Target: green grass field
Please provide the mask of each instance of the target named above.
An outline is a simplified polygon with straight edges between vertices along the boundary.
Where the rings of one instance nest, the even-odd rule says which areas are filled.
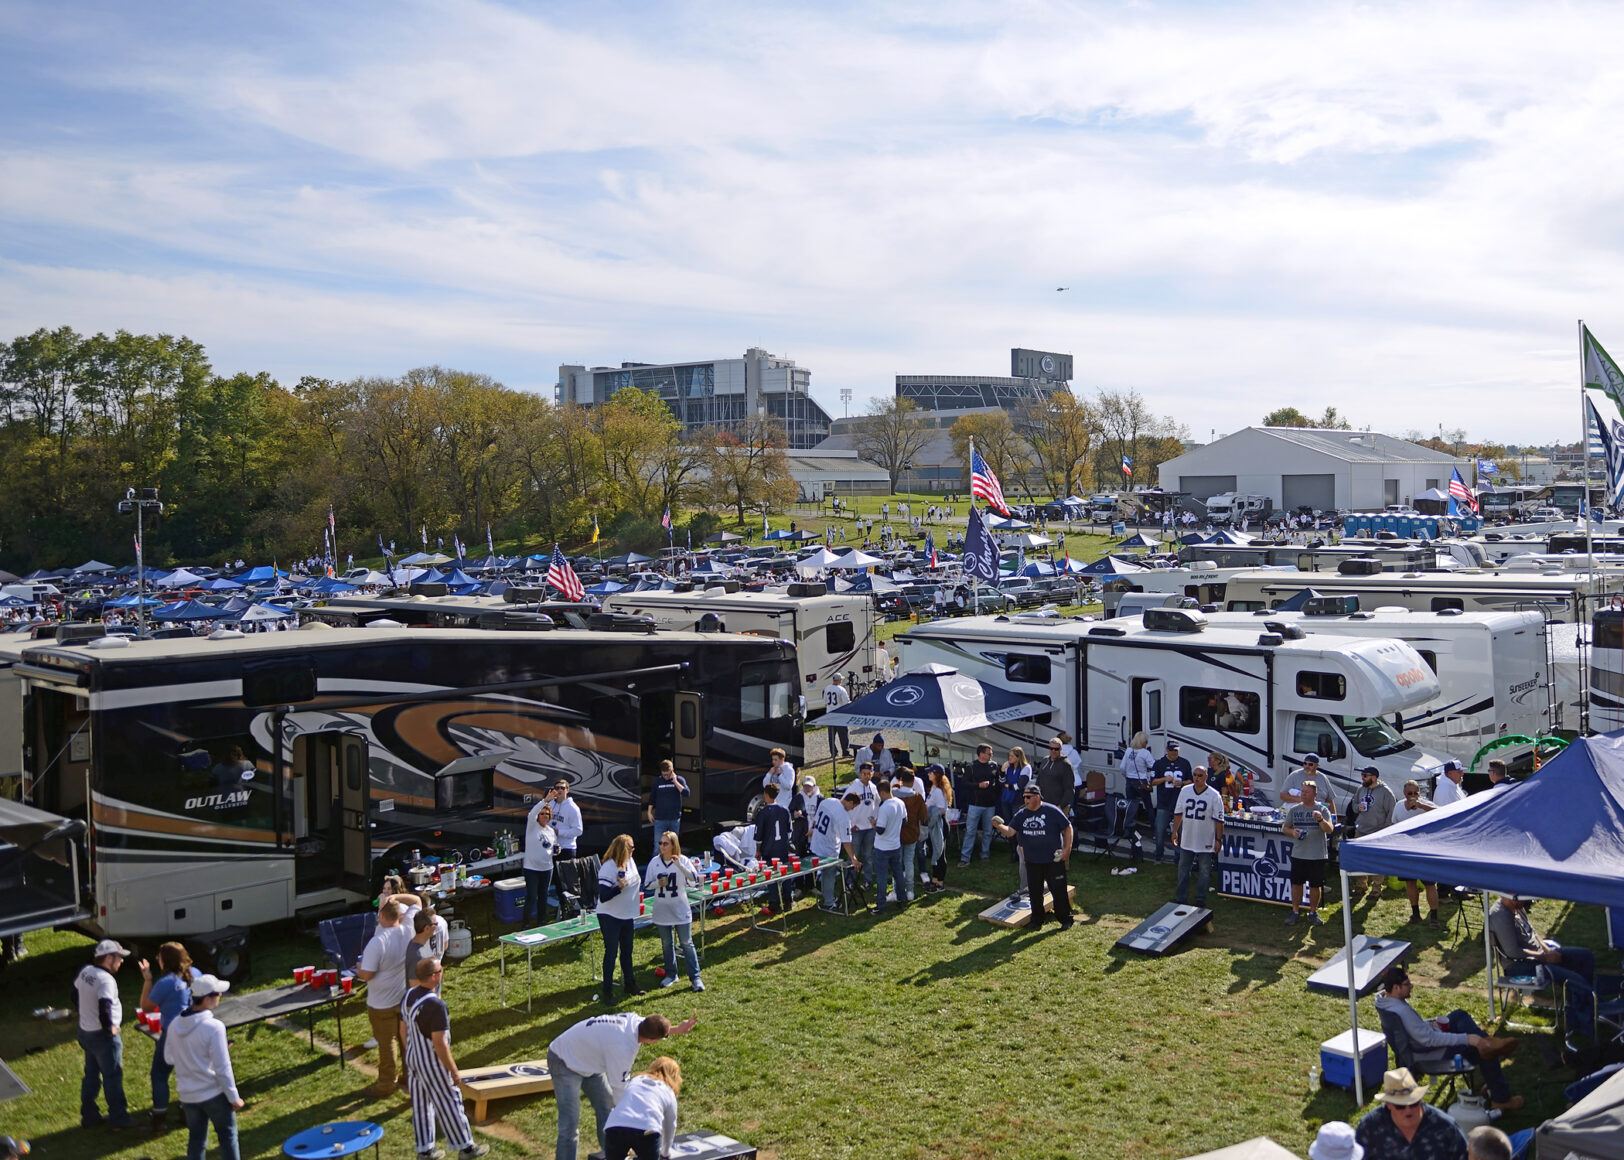
[[[995,844],[993,861],[949,874],[950,889],[889,918],[827,916],[801,901],[787,938],[753,931],[735,911],[711,927],[703,996],[679,986],[635,1000],[635,1011],[700,1019],[695,1033],[668,1044],[685,1069],[681,1124],[718,1130],[759,1145],[763,1158],[935,1158],[1180,1157],[1266,1133],[1302,1156],[1321,1121],[1358,1114],[1349,1093],[1307,1090],[1319,1043],[1346,1028],[1346,1000],[1307,991],[1304,979],[1340,946],[1340,912],[1331,907],[1326,929],[1283,928],[1278,906],[1218,899],[1214,929],[1163,960],[1115,950],[1115,940],[1172,895],[1172,869],[1149,866],[1133,877],[1109,876],[1110,861],[1077,854],[1071,875],[1085,919],[1069,933],[1015,934],[979,921],[976,914],[1014,883],[1013,869]],[[90,943],[74,934],[31,935],[30,956],[6,970],[0,1005],[3,1054],[35,1094],[0,1107],[0,1131],[32,1138],[37,1155],[63,1160],[181,1156],[184,1133],[156,1138],[77,1128],[77,1089],[82,1057],[69,1025],[33,1019],[32,1008],[64,1004]],[[244,1157],[272,1157],[294,1131],[332,1119],[373,1118],[386,1125],[385,1157],[412,1156],[408,1102],[361,1096],[369,1075],[308,1046],[301,1023],[297,1031],[264,1026],[234,1032],[233,1059],[247,1108],[239,1119]],[[588,949],[553,948],[536,956],[534,1012],[498,1004],[498,955],[481,912],[474,914],[475,955],[446,976],[456,1054],[463,1067],[540,1058],[551,1035],[600,1009],[585,978]],[[1429,1016],[1459,1006],[1486,1018],[1479,918],[1468,935],[1403,926],[1406,903],[1389,899],[1358,907],[1356,929],[1414,940],[1417,1008]],[[551,1155],[556,1120],[550,1095],[500,1102],[477,1135],[498,1158]],[[1502,1123],[1510,1130],[1558,1111],[1566,1071],[1549,1069],[1536,1036],[1506,1069],[1530,1106]],[[294,966],[316,960],[316,939],[287,925],[256,931],[252,987],[284,981]],[[1604,947],[1599,913],[1547,902],[1535,920],[1552,937]],[[125,1084],[134,1114],[145,1117],[150,1041],[129,1030]],[[346,1007],[345,1038],[354,1059],[368,1031],[360,1000]],[[643,985],[652,987],[659,939],[649,931],[636,939]],[[524,978],[509,954],[509,999],[522,998]],[[140,989],[132,962],[120,976],[128,1005]],[[1378,1025],[1368,999],[1362,1024]],[[335,1039],[331,1020],[317,1034]]]

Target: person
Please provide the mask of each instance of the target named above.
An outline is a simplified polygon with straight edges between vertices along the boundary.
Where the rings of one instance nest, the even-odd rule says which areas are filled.
[[[234,1081],[226,1029],[212,1014],[231,984],[205,973],[190,981],[191,1004],[176,1020],[166,1038],[164,1050],[167,1062],[174,1068],[177,1091],[188,1129],[187,1160],[205,1160],[208,1126],[213,1124],[221,1160],[238,1160],[236,1112],[245,1106]]]
[[[821,799],[816,818],[812,825],[809,840],[811,854],[822,862],[831,861],[843,856],[852,864],[854,874],[860,869],[853,848],[850,816],[861,804],[861,796],[853,790],[848,790],[841,798],[832,797]],[[822,897],[820,909],[833,913],[842,913],[834,900],[834,888],[838,869],[833,866],[819,865],[819,875]]]
[[[790,856],[792,833],[792,820],[788,809],[780,803],[781,793],[777,783],[768,783],[764,788],[766,800],[754,816],[757,857],[760,861],[769,863],[774,859],[787,861]],[[790,901],[788,888],[781,885],[775,885],[768,888],[767,895],[772,905],[781,910],[787,907]]]
[[[1421,889],[1424,885],[1429,908],[1428,926],[1434,929],[1441,927],[1439,913],[1438,888],[1435,882],[1421,883],[1412,878],[1402,880],[1411,909],[1409,920],[1411,924],[1422,922],[1419,906]],[[1403,787],[1403,799],[1394,811],[1395,823],[1405,821],[1422,813],[1429,812],[1436,808],[1435,804],[1422,796],[1419,782],[1410,779]],[[1440,784],[1445,784],[1445,780],[1440,779]]]
[[[162,1029],[154,1051],[150,1072],[152,1104],[149,1114],[152,1128],[161,1131],[169,1111],[169,1078],[173,1070],[166,1060],[164,1051],[169,1027],[191,1003],[190,981],[201,976],[182,943],[171,941],[160,944],[157,954],[159,973],[155,980],[147,960],[137,962],[143,979],[139,1005],[142,1010],[159,1014]]]
[[[399,1006],[406,990],[404,963],[413,928],[402,924],[402,913],[409,908],[415,914],[416,907],[396,900],[415,896],[395,895],[386,898],[380,908],[377,928],[364,948],[358,964],[357,978],[367,983],[366,994],[367,1015],[379,1055],[377,1081],[366,1089],[366,1094],[376,1097],[390,1094],[399,1086],[395,1051],[402,1032],[399,1017]]]
[[[674,1026],[663,1014],[644,1018],[634,1013],[598,1015],[572,1025],[549,1043],[547,1051],[548,1070],[552,1080],[558,1120],[555,1160],[577,1160],[581,1098],[584,1094],[592,1106],[601,1147],[608,1118],[629,1080],[640,1046],[689,1033],[697,1021],[692,1017]]]
[[[1374,1098],[1381,1105],[1363,1116],[1355,1131],[1355,1140],[1364,1149],[1365,1160],[1466,1160],[1467,1152],[1465,1140],[1456,1124],[1442,1109],[1424,1103],[1428,1089],[1417,1082],[1408,1068],[1400,1068],[1384,1073],[1383,1088]]]
[[[892,794],[903,803],[906,819],[901,830],[903,877],[910,885],[910,895],[917,893],[913,888],[921,838],[925,836],[928,822],[928,807],[918,784],[915,772],[911,767],[905,765],[899,770]],[[924,880],[929,881],[926,873]]]
[[[1156,840],[1155,859],[1159,862],[1163,860],[1166,840],[1170,832],[1176,806],[1181,789],[1192,773],[1190,763],[1180,755],[1180,745],[1170,737],[1166,743],[1164,755],[1153,764],[1151,783],[1156,797],[1155,836]]]
[[[999,809],[1005,816],[1013,815],[1023,804],[1025,787],[1031,782],[1032,767],[1026,760],[1022,746],[1014,746],[1009,751],[1001,773]],[[1019,862],[1018,848],[1012,842],[1009,859],[1013,862]]]
[[[555,858],[573,859],[577,856],[578,842],[584,832],[583,818],[578,805],[571,799],[569,782],[561,778],[556,780],[552,791],[554,827],[559,843]]]
[[[1440,775],[1436,780],[1432,798],[1433,805],[1440,808],[1454,803],[1468,796],[1461,786],[1464,776],[1464,769],[1459,761],[1449,760],[1444,763]]]
[[[902,835],[907,819],[905,803],[893,796],[890,779],[882,778],[876,783],[880,800],[875,815],[873,856],[877,864],[877,875],[875,914],[879,916],[885,913],[888,896],[894,883],[898,906],[905,906],[911,899],[910,885],[903,873]]]
[[[1318,912],[1324,884],[1328,852],[1327,838],[1334,832],[1336,823],[1330,808],[1317,800],[1318,783],[1309,778],[1300,785],[1298,803],[1287,807],[1281,832],[1295,840],[1291,855],[1291,910],[1285,921],[1286,925],[1296,925],[1306,888],[1309,907],[1308,924],[1316,926],[1324,925]]]
[[[1045,802],[1055,805],[1069,815],[1075,800],[1075,772],[1071,764],[1063,755],[1063,743],[1059,737],[1054,737],[1047,743],[1047,758],[1036,765],[1033,775]]]
[[[82,1127],[92,1127],[104,1122],[98,1107],[98,1094],[104,1094],[107,1107],[106,1121],[115,1131],[132,1127],[123,1086],[122,1005],[115,976],[130,952],[113,939],[102,939],[93,948],[92,961],[81,969],[74,982],[77,1001],[78,1040],[84,1054],[84,1068],[81,1089],[80,1123]]]
[[[1376,833],[1392,824],[1396,801],[1391,789],[1380,781],[1380,770],[1373,765],[1360,768],[1361,786],[1352,797],[1351,806],[1355,819],[1355,837],[1363,837]],[[1380,875],[1354,876],[1350,883],[1349,903],[1357,902],[1368,893],[1372,901],[1380,898],[1385,879]]]
[[[884,684],[894,678],[895,674],[892,659],[884,643],[880,642],[876,646],[876,669],[877,679]]]
[[[886,746],[883,735],[876,733],[866,752],[861,755],[862,760],[872,763],[875,777],[883,776],[888,777],[895,771],[895,759]]]
[[[1207,784],[1207,769],[1197,765],[1193,771],[1193,784],[1182,788],[1176,801],[1173,822],[1173,843],[1178,852],[1176,903],[1188,903],[1192,863],[1198,872],[1196,906],[1204,907],[1211,873],[1221,846],[1223,830],[1223,803],[1218,791]]]
[[[679,833],[683,802],[690,794],[689,786],[684,779],[677,775],[672,760],[666,759],[661,761],[658,776],[651,788],[648,816],[653,829],[653,840],[658,847],[660,838],[665,832]],[[790,781],[793,787],[793,770]]]
[[[790,802],[790,810],[792,830],[792,846],[797,854],[807,854],[810,827],[817,814],[822,797],[816,778],[810,774],[802,776],[799,789]]]
[[[1299,769],[1291,773],[1283,784],[1279,795],[1282,809],[1289,805],[1299,804],[1302,800],[1301,785],[1304,780],[1315,779],[1317,786],[1317,800],[1331,810],[1334,816],[1337,812],[1335,796],[1327,778],[1320,775],[1320,758],[1313,753],[1303,756]]]
[[[1498,759],[1491,759],[1487,766],[1487,773],[1490,784],[1490,790],[1495,790],[1510,785],[1507,767],[1505,761]]]
[[[1578,982],[1591,989],[1595,988],[1595,956],[1589,948],[1578,946],[1563,946],[1541,938],[1533,927],[1527,914],[1525,901],[1517,895],[1502,895],[1489,910],[1487,921],[1492,940],[1503,961],[1504,972],[1509,975],[1535,974],[1540,965],[1555,979],[1562,982]]]
[[[959,863],[961,867],[968,866],[979,839],[980,860],[984,862],[989,859],[992,834],[992,819],[997,810],[1000,789],[998,768],[992,760],[992,746],[985,744],[977,746],[974,761],[970,764],[967,777],[970,797],[961,844]]]
[[[605,942],[602,969],[602,1001],[607,1005],[613,1003],[612,986],[615,958],[619,956],[625,993],[629,996],[644,993],[637,987],[633,972],[633,934],[641,903],[639,874],[633,856],[633,840],[629,834],[619,834],[609,843],[597,875],[598,905],[595,913]]]
[[[779,786],[781,802],[787,804],[795,786],[796,772],[792,764],[787,762],[785,751],[781,748],[775,748],[770,751],[770,766],[762,781],[763,791],[770,783]]]
[[[418,979],[417,966],[425,958],[441,958],[432,945],[437,916],[432,906],[425,906],[413,915],[411,921],[411,938],[407,944],[403,964],[403,979],[408,990]]]
[[[1378,1013],[1399,1020],[1409,1041],[1413,1060],[1420,1065],[1441,1064],[1457,1055],[1482,1074],[1493,1107],[1502,1111],[1515,1110],[1523,1106],[1524,1098],[1512,1095],[1501,1070],[1500,1060],[1520,1048],[1520,1041],[1513,1038],[1488,1036],[1469,1014],[1459,1008],[1436,1020],[1425,1019],[1410,1004],[1414,984],[1402,965],[1387,967],[1380,978],[1381,991],[1375,1002]]]
[[[1142,731],[1135,733],[1123,755],[1119,767],[1125,778],[1126,811],[1122,829],[1124,834],[1131,835],[1142,811],[1148,819],[1154,815],[1151,791],[1151,782],[1155,761],[1150,753],[1148,733]]]
[[[639,1160],[659,1160],[670,1156],[676,1132],[682,1077],[678,1063],[670,1057],[662,1056],[655,1059],[649,1069],[631,1078],[605,1123],[605,1155],[625,1159],[629,1154]]]
[[[859,762],[857,779],[848,787],[848,792],[858,794],[859,804],[850,816],[851,844],[854,854],[853,875],[861,873],[863,882],[872,883],[874,878],[873,855],[875,836],[874,824],[879,802],[878,789],[873,785],[874,765],[869,760]]]
[[[933,764],[927,768],[928,789],[925,798],[927,810],[927,834],[929,881],[929,890],[936,892],[944,888],[947,865],[947,815],[953,804],[953,791],[951,778],[940,764]]]
[[[1023,805],[1007,825],[995,817],[993,825],[999,834],[1016,842],[1031,908],[1031,918],[1027,926],[1028,931],[1040,930],[1046,922],[1045,889],[1052,897],[1060,931],[1069,930],[1074,924],[1067,884],[1067,873],[1074,834],[1070,819],[1063,810],[1044,800],[1036,784],[1028,784],[1022,791]]]
[[[1472,1129],[1467,1136],[1467,1152],[1469,1160],[1513,1160],[1514,1149],[1511,1140],[1501,1129],[1484,1123]]]
[[[1365,1150],[1356,1140],[1354,1126],[1342,1121],[1332,1121],[1322,1125],[1309,1149],[1309,1160],[1362,1160]]]
[[[691,935],[692,909],[688,899],[688,888],[697,888],[701,882],[699,870],[692,860],[682,854],[678,834],[671,832],[660,835],[657,855],[649,861],[644,873],[644,889],[652,893],[651,914],[661,937],[664,976],[659,985],[667,988],[675,983],[677,974],[676,951],[680,949],[685,958],[691,991],[704,992],[697,953]]]
[[[523,856],[523,870],[526,887],[524,909],[524,919],[527,925],[545,924],[548,910],[547,901],[559,839],[553,824],[554,814],[553,804],[550,798],[543,798],[529,812],[526,823]]]
[[[443,1127],[448,1142],[456,1149],[459,1160],[473,1160],[488,1153],[490,1147],[474,1142],[463,1104],[460,1072],[450,1050],[450,1025],[448,1008],[439,994],[444,971],[440,960],[431,957],[417,961],[414,981],[401,1002],[401,1020],[406,1032],[405,1055],[408,1091],[411,1097],[414,1145],[418,1157],[438,1160],[444,1153],[435,1144],[439,1129]]]
[[[849,704],[851,700],[849,692],[845,687],[842,673],[836,672],[832,676],[828,685],[823,689],[823,697],[827,712],[835,712]],[[825,729],[830,756],[832,764],[838,765],[839,759],[849,751],[849,731],[846,725],[827,725]]]

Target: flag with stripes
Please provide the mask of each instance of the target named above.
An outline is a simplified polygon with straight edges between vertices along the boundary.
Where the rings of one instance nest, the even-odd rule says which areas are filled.
[[[1448,492],[1451,499],[1464,503],[1473,511],[1477,511],[1477,502],[1474,495],[1461,476],[1458,469],[1453,469]]]
[[[660,521],[662,526],[670,533],[672,529],[672,518],[670,508],[668,504]]]
[[[1597,454],[1606,465],[1608,503],[1615,508],[1624,502],[1624,424],[1615,419],[1610,423],[1606,422],[1588,395],[1587,404],[1592,438],[1600,443],[1601,449]]]
[[[1004,499],[1000,484],[995,474],[978,452],[972,448],[971,473],[971,487],[972,495],[983,499],[989,508],[1008,518],[1010,513]]]
[[[578,602],[585,600],[585,588],[556,543],[546,576],[546,581],[569,600]]]
[[[1131,457],[1123,454],[1121,462],[1121,469],[1123,474],[1127,477],[1131,478],[1133,469],[1133,461]]]

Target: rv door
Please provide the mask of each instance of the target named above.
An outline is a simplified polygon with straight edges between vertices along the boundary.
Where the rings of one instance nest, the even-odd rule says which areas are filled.
[[[1162,732],[1164,727],[1165,687],[1163,680],[1148,678],[1135,678],[1133,682],[1134,700],[1130,736],[1142,731],[1154,736]]]
[[[343,735],[339,741],[340,787],[339,795],[342,855],[342,871],[340,880],[344,888],[366,895],[371,891],[371,864],[370,775],[367,744],[363,738],[353,735]]]
[[[690,789],[688,808],[700,812],[704,805],[704,757],[705,735],[704,706],[702,696],[689,692],[676,692],[673,699],[675,726],[673,733],[672,759],[677,772],[687,783]]]

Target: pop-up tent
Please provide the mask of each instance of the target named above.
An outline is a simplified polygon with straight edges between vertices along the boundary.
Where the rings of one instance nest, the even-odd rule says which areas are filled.
[[[1347,897],[1349,875],[1390,875],[1405,879],[1463,885],[1488,892],[1525,894],[1609,907],[1624,907],[1624,732],[1576,740],[1529,779],[1486,791],[1438,810],[1427,812],[1372,835],[1341,843],[1340,857],[1343,897]],[[1492,943],[1485,923],[1486,962],[1490,979],[1490,1015],[1494,1010]],[[1354,956],[1348,953],[1350,1012],[1356,1025],[1356,994],[1352,977]],[[1353,937],[1350,907],[1343,907],[1345,943],[1351,945]],[[1363,1103],[1362,1084],[1356,1071],[1356,1094]]]
[[[1595,1160],[1624,1160],[1624,1070],[1613,1075],[1566,1111],[1540,1125],[1535,1135],[1539,1157],[1564,1156],[1572,1153]]]
[[[844,725],[861,730],[895,729],[934,734],[953,734],[1009,721],[1032,718],[1052,711],[1052,705],[973,679],[950,666],[931,663],[914,670],[822,718],[825,725]]]

